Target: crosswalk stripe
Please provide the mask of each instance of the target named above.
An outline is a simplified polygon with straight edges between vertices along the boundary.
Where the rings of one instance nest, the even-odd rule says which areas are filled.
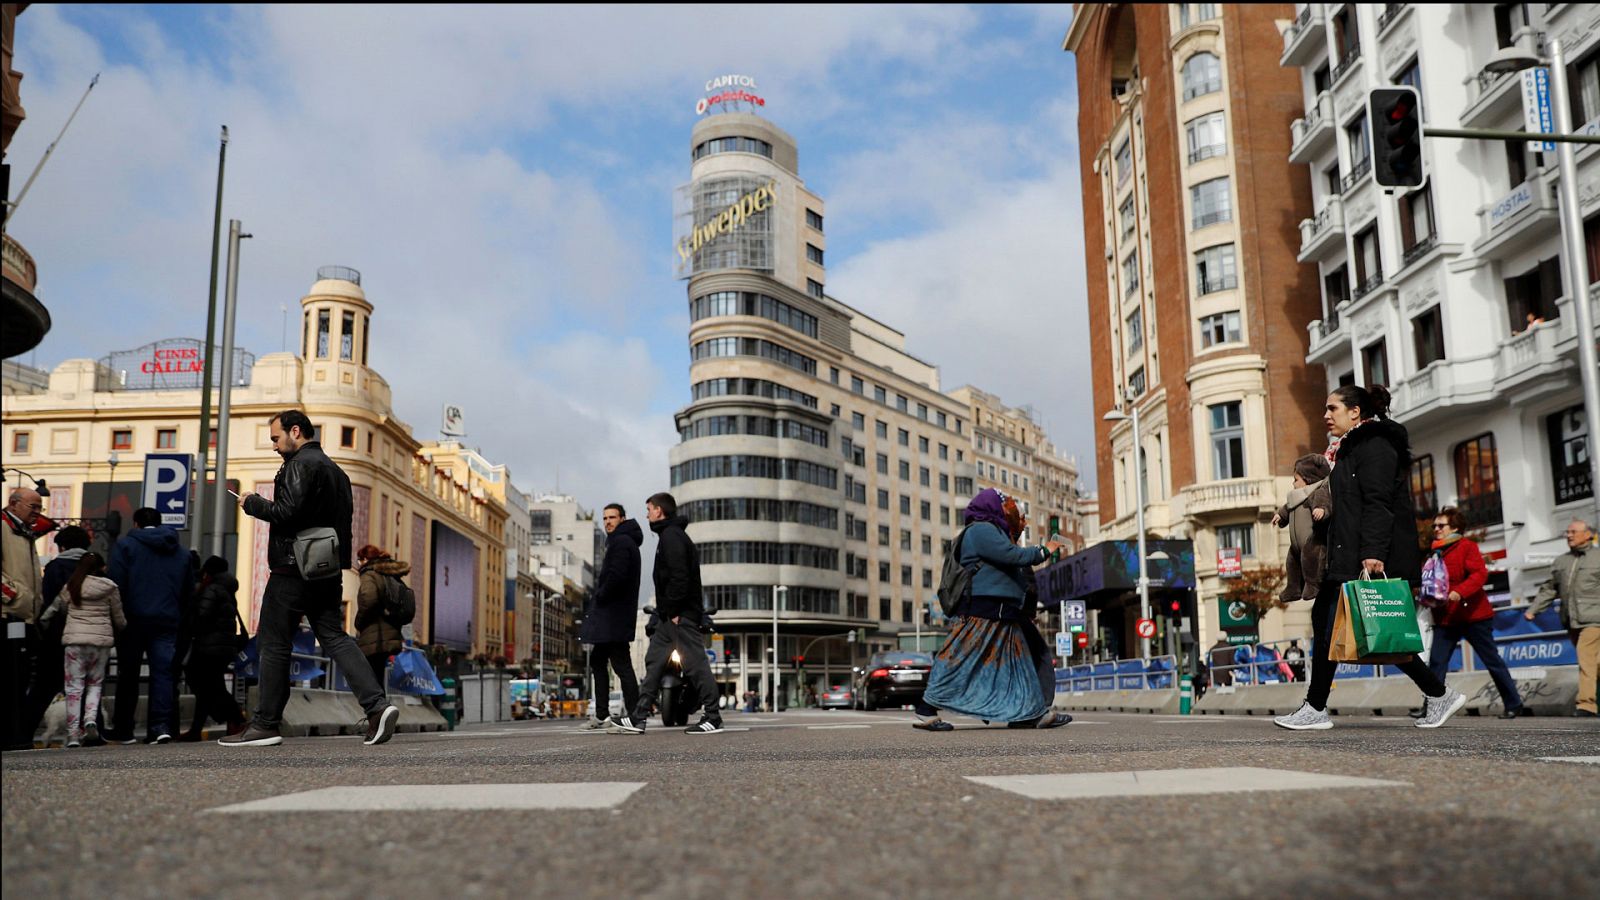
[[[1405,787],[1410,783],[1315,773],[1247,767],[1214,768],[1001,776],[965,776],[967,780],[1034,799],[1066,799],[1320,789],[1346,787]]]
[[[582,782],[574,783],[518,784],[370,785],[339,786],[300,792],[214,808],[208,811],[218,813],[285,812],[358,812],[412,810],[505,810],[606,809],[618,806],[646,783],[640,782]]]
[[[1551,757],[1539,757],[1540,760],[1545,761],[1573,763],[1596,765],[1600,765],[1600,756],[1570,756],[1566,757],[1556,756]]]
[[[807,730],[829,730],[852,729],[867,729],[873,727],[872,724],[861,724],[814,725],[806,726]]]

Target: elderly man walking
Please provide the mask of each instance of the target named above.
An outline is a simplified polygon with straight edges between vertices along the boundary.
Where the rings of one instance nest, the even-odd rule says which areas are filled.
[[[1593,718],[1600,714],[1597,704],[1597,682],[1600,678],[1600,548],[1596,548],[1594,526],[1581,520],[1573,520],[1565,532],[1569,551],[1552,562],[1551,576],[1541,587],[1524,616],[1530,620],[1550,605],[1557,596],[1562,599],[1561,620],[1577,650],[1579,673],[1575,716]]]
[[[290,697],[289,666],[293,637],[302,618],[307,619],[324,653],[340,667],[367,716],[366,745],[383,744],[393,736],[400,710],[388,703],[383,687],[355,641],[344,631],[342,571],[351,568],[353,503],[349,477],[324,453],[309,419],[301,410],[286,410],[269,421],[270,440],[284,462],[275,477],[273,499],[247,492],[239,499],[245,514],[270,523],[268,550],[270,575],[262,600],[257,637],[260,663],[259,699],[254,718],[244,732],[219,739],[223,746],[268,746],[282,744],[280,725]],[[297,553],[297,543],[325,537],[330,529],[336,542],[337,559],[323,560],[325,569]]]
[[[36,625],[39,614],[48,604],[48,598],[42,598],[42,571],[37,551],[35,526],[42,508],[41,494],[31,489],[19,488],[11,492],[0,523],[0,598],[0,618],[4,622],[2,684],[0,694],[3,706],[4,749],[32,749],[33,727],[26,711],[28,689],[34,679],[39,639]]]

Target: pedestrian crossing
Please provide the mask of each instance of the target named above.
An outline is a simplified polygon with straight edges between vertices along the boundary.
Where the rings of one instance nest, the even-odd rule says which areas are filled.
[[[1219,767],[1215,768],[998,776],[965,776],[969,781],[1036,800],[1170,796],[1178,795],[1346,788],[1409,787],[1411,783],[1308,772],[1248,767]]]
[[[618,807],[647,783],[643,782],[582,782],[576,783],[399,785],[338,786],[298,792],[210,809],[212,813],[436,811],[529,810],[602,810]]]

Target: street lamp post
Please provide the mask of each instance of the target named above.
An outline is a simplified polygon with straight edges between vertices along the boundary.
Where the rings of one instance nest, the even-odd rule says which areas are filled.
[[[787,587],[782,585],[776,585],[774,591],[772,638],[771,653],[772,657],[771,698],[771,711],[776,714],[779,705],[778,701],[779,683],[778,629],[779,613],[783,599],[786,595]]]
[[[1138,567],[1137,585],[1140,599],[1141,619],[1150,619],[1149,584],[1146,555],[1146,536],[1145,521],[1146,487],[1143,475],[1143,450],[1141,442],[1139,405],[1129,397],[1126,402],[1132,409],[1131,416],[1115,408],[1107,412],[1102,418],[1107,421],[1121,421],[1131,419],[1133,435],[1136,490],[1136,516]],[[1148,659],[1150,655],[1150,639],[1141,636],[1141,657]]]

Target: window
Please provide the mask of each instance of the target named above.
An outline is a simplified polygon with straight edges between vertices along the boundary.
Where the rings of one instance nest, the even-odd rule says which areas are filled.
[[[1193,24],[1218,17],[1218,4],[1204,3],[1186,3],[1179,5],[1180,28],[1186,28]]]
[[[778,323],[812,337],[817,337],[818,329],[816,317],[767,295],[751,292],[721,291],[694,298],[691,302],[691,321],[697,321],[711,317],[740,315],[761,317]]]
[[[1142,348],[1143,344],[1142,325],[1142,311],[1136,309],[1125,321],[1125,333],[1127,344],[1127,351],[1130,355]]]
[[[713,139],[699,144],[693,152],[693,159],[697,160],[711,154],[730,152],[741,152],[758,154],[770,158],[774,155],[771,143],[755,138],[733,136]]]
[[[341,426],[340,448],[354,449],[355,445],[356,429],[350,426]]]
[[[325,308],[317,312],[317,358],[328,358],[330,353],[330,332],[331,312]]]
[[[1116,183],[1119,188],[1126,182],[1132,170],[1131,139],[1125,139],[1115,152],[1114,161]]]
[[[116,450],[132,450],[132,431],[127,429],[120,430],[113,430],[111,438],[111,449]]]
[[[1242,339],[1239,314],[1236,310],[1204,317],[1201,321],[1202,348],[1207,348],[1221,344],[1238,342]]]
[[[948,449],[949,451],[948,445],[941,443],[938,446],[938,458],[941,460],[948,460],[949,456]]]
[[[942,473],[938,476],[939,484],[939,490],[942,492],[949,492],[949,475]]]
[[[175,449],[177,445],[177,433],[176,429],[159,429],[156,434],[156,443],[157,449]]]
[[[919,467],[919,482],[921,486],[931,486],[931,471],[926,467]]]
[[[1122,262],[1122,279],[1124,298],[1130,297],[1139,289],[1139,268],[1137,251],[1131,252]]]
[[[890,600],[887,598],[879,598],[879,619],[883,621],[889,621],[891,617],[890,614]],[[886,583],[886,577],[879,580]]]
[[[1414,58],[1407,66],[1394,76],[1393,83],[1397,85],[1414,87],[1417,91],[1420,98],[1422,87],[1419,62]]]
[[[911,601],[901,601],[901,620],[908,622],[912,621],[913,605]],[[909,585],[909,580],[903,582]]]
[[[857,430],[864,430],[865,426],[865,419],[863,414],[859,412],[852,412],[851,417],[852,427]]]
[[[1330,66],[1326,63],[1322,63],[1314,72],[1314,90],[1318,95],[1329,90],[1332,82]]]
[[[1600,214],[1596,214],[1584,222],[1584,238],[1586,255],[1591,282],[1600,276]]]
[[[353,312],[343,312],[341,319],[340,352],[340,360],[354,360],[354,338],[355,316]]]
[[[818,408],[818,401],[816,397],[767,380],[743,378],[722,378],[696,382],[692,385],[692,395],[695,400],[728,395],[745,395],[765,397],[795,402],[813,409]],[[834,415],[838,415],[838,407],[834,406]]]
[[[879,452],[876,456],[876,465],[878,473],[887,475],[889,470],[889,460],[887,455]]]
[[[1216,530],[1217,544],[1219,549],[1238,549],[1242,557],[1254,557],[1253,526],[1247,524],[1218,526]]]
[[[958,495],[969,496],[974,494],[973,485],[973,479],[965,476],[957,476],[955,479],[955,491]]]
[[[1498,458],[1493,434],[1484,434],[1457,445],[1453,451],[1458,504],[1470,527],[1483,527],[1501,524],[1503,520],[1498,475]]]
[[[1194,229],[1217,223],[1231,221],[1231,198],[1229,192],[1229,178],[1222,177],[1197,184],[1191,188],[1191,201]]]
[[[925,589],[929,589],[933,587],[932,579],[933,577],[932,569],[922,568],[922,587]]]
[[[1135,396],[1140,396],[1146,391],[1146,380],[1145,369],[1141,366],[1130,375],[1128,381],[1128,388],[1131,394]]]
[[[909,401],[904,395],[896,394],[896,409],[902,412],[908,412],[908,408]]]
[[[942,504],[940,506],[940,520],[941,524],[947,525],[951,524],[951,510],[949,506]]]
[[[887,510],[890,508],[889,501],[889,491],[880,488],[877,492],[877,505],[879,509]]]
[[[1543,260],[1535,267],[1521,274],[1504,280],[1511,333],[1515,334],[1524,331],[1538,319],[1551,320],[1557,318],[1559,311],[1555,301],[1562,293],[1561,261],[1559,257]]]
[[[887,562],[880,562],[878,566],[878,579],[881,584],[887,584],[890,579],[890,564]],[[888,601],[884,601],[886,606]]]
[[[12,453],[19,455],[26,455],[30,453],[31,443],[31,432],[27,431],[15,431],[13,434],[13,446]]]
[[[1436,234],[1431,206],[1431,186],[1426,186],[1400,197],[1399,205],[1402,245],[1403,251],[1410,257],[1414,250],[1420,252],[1432,246]]]
[[[886,547],[890,545],[890,529],[888,525],[880,524],[877,529],[877,541],[878,545]]]
[[[823,226],[824,222],[823,216],[810,209],[806,209],[806,222],[807,226],[819,232],[824,230]]]
[[[887,405],[887,393],[885,388],[881,386],[874,386],[874,400],[879,403]]]
[[[1325,309],[1332,310],[1350,299],[1350,293],[1346,267],[1342,265],[1323,277]]]
[[[840,374],[838,368],[834,367],[830,367],[830,382],[835,385],[839,385]],[[838,415],[836,411],[834,415]]]
[[[1237,284],[1235,249],[1234,244],[1226,244],[1203,249],[1196,254],[1196,275],[1200,295],[1236,288]]]
[[[911,498],[906,495],[899,495],[899,510],[901,514],[909,516],[911,513]]]
[[[887,440],[888,434],[887,424],[880,420],[875,420],[875,433],[878,438]]]
[[[942,412],[935,412],[935,422],[938,427],[943,428],[948,428],[948,419],[946,413]],[[1590,271],[1600,271],[1600,267],[1596,267]],[[959,429],[959,422],[958,424],[958,431]]]
[[[909,481],[911,472],[910,462],[901,459],[898,463],[898,474],[900,479]]]
[[[1368,386],[1378,384],[1389,384],[1389,376],[1385,340],[1381,339],[1364,348],[1361,352],[1364,374],[1364,384]]]
[[[851,391],[859,395],[864,395],[864,382],[859,376],[851,376]]]
[[[921,553],[925,555],[932,555],[932,540],[931,536],[926,534],[921,536]]]
[[[930,501],[920,501],[919,514],[921,519],[925,521],[931,521],[932,509]]]
[[[1326,191],[1329,196],[1339,196],[1342,192],[1342,183],[1340,171],[1336,160],[1335,164],[1324,171],[1323,176],[1325,180]]]
[[[919,454],[926,454],[929,452],[930,444],[928,437],[923,436],[918,436],[918,450]]]
[[[1507,164],[1508,184],[1508,190],[1516,187],[1526,181],[1532,172],[1537,171],[1534,153],[1528,149],[1528,145],[1523,142],[1513,142],[1509,141],[1504,143]]]
[[[824,285],[818,282],[813,279],[807,278],[807,293],[812,296],[820,299],[824,297]]]
[[[807,260],[819,266],[824,265],[824,251],[814,245],[808,243],[806,246]]]
[[[1529,20],[1527,4],[1521,3],[1511,3],[1509,4],[1496,4],[1494,8],[1495,28],[1498,47],[1503,49],[1512,46],[1515,42],[1516,32],[1529,26]]]
[[[903,586],[912,586],[912,567],[908,565],[901,565],[901,576],[900,581]],[[902,603],[904,605],[907,619],[909,619],[909,602]]]
[[[1414,517],[1419,519],[1430,518],[1435,514],[1438,508],[1434,473],[1433,458],[1431,454],[1424,454],[1413,459],[1410,469],[1410,485]]]
[[[1221,111],[1199,117],[1187,123],[1186,128],[1189,159],[1191,163],[1226,154],[1227,146],[1224,115]]]
[[[368,341],[370,330],[370,319],[367,315],[363,315],[361,322],[361,350],[360,363],[365,367],[368,363]]]
[[[897,434],[899,446],[910,447],[910,435],[908,431],[904,429],[899,429]]]
[[[1592,498],[1593,488],[1587,454],[1587,426],[1583,408],[1580,404],[1547,417],[1547,426],[1555,504],[1562,504]]]
[[[1340,60],[1352,59],[1360,53],[1359,38],[1354,19],[1355,15],[1354,6],[1347,4],[1332,15],[1335,51]]]
[[[1383,281],[1382,265],[1379,251],[1377,227],[1375,222],[1355,236],[1355,255],[1357,287],[1356,296],[1362,296]]]
[[[1126,242],[1133,240],[1136,228],[1134,198],[1131,192],[1119,208],[1119,218],[1121,225],[1121,241]]]
[[[1585,58],[1569,66],[1569,91],[1571,99],[1574,125],[1579,128],[1600,118],[1600,51],[1591,53]]]
[[[1345,126],[1350,163],[1351,177],[1364,173],[1370,166],[1370,149],[1368,141],[1368,122],[1366,113],[1362,111],[1356,120]]]
[[[1242,423],[1242,403],[1237,401],[1209,406],[1214,477],[1217,481],[1246,477],[1244,450],[1244,431]]]
[[[1182,68],[1183,97],[1185,101],[1221,90],[1222,72],[1219,59],[1213,54],[1202,52],[1189,57]]]
[[[798,459],[747,455],[720,455],[691,459],[671,467],[671,483],[673,487],[695,480],[715,478],[740,477],[798,481],[832,490],[837,487],[837,469]],[[851,488],[851,481],[847,475],[846,487],[847,493]]]
[[[697,342],[692,346],[692,360],[721,357],[750,356],[765,358],[810,375],[816,375],[816,360],[784,346],[756,338],[720,337]]]
[[[912,549],[912,532],[909,530],[902,529],[900,533],[900,550],[908,552]]]
[[[917,415],[918,419],[924,422],[928,420],[928,408],[925,404],[919,403],[917,405]]]
[[[1445,352],[1441,318],[1441,308],[1437,305],[1426,312],[1412,319],[1412,327],[1416,360],[1416,365],[1419,370],[1434,362],[1445,358]]]

